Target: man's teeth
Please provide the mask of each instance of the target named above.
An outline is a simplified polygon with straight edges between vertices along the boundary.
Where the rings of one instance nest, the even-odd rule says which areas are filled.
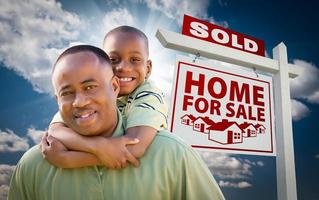
[[[86,118],[95,113],[93,112],[91,113],[87,113],[82,115],[78,115],[77,118]]]
[[[128,82],[133,80],[133,78],[120,78],[120,81],[124,82]]]

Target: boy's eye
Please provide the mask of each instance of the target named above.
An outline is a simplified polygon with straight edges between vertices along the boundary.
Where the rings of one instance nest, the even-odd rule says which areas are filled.
[[[132,62],[140,62],[142,60],[139,58],[132,58],[132,60],[131,58]]]
[[[117,58],[110,58],[110,60],[112,64],[115,63],[119,62],[119,59]]]

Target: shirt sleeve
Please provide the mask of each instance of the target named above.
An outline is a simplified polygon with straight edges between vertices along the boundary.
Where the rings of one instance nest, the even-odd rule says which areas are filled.
[[[9,191],[8,194],[8,200],[27,199],[35,199],[31,189],[31,185],[33,184],[28,183],[27,185],[26,181],[27,179],[27,174],[25,173],[24,172],[21,162],[19,162],[16,167],[13,173],[11,178]]]
[[[61,114],[60,116],[60,112],[57,112],[54,116],[51,122],[50,121],[50,125],[56,123],[64,123],[64,119],[63,121]]]
[[[181,170],[181,174],[182,173],[180,177],[185,177],[185,179],[180,182],[179,186],[182,191],[184,191],[184,195],[183,199],[190,200],[194,199],[209,200],[223,200],[225,199],[217,183],[208,168],[198,154],[192,149],[188,148],[184,153],[183,162],[181,162],[182,165]]]
[[[138,126],[148,126],[154,128],[157,130],[167,129],[167,115],[168,109],[162,94],[155,91],[149,91],[143,90],[145,91],[138,92],[132,100],[132,102],[125,114],[124,114],[127,118],[127,124],[126,128]]]

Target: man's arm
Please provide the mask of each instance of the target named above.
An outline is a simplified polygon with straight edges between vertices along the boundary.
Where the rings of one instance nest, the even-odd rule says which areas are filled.
[[[30,185],[30,183],[28,184],[25,183],[26,174],[24,173],[22,168],[21,167],[21,163],[19,162],[16,166],[11,178],[9,190],[8,195],[8,200],[27,199],[36,199],[33,197],[35,197],[31,190],[29,189]]]
[[[180,176],[185,178],[180,179],[179,187],[184,188],[185,195],[183,193],[184,198],[189,200],[196,199],[204,199],[223,200],[225,199],[217,183],[208,168],[197,153],[190,147],[186,147],[184,156],[181,164],[182,166],[180,172]]]

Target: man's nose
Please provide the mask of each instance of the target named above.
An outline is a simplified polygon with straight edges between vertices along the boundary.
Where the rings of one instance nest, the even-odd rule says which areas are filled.
[[[72,105],[74,106],[72,107],[83,107],[89,104],[90,102],[90,98],[85,95],[82,93],[77,93]]]

